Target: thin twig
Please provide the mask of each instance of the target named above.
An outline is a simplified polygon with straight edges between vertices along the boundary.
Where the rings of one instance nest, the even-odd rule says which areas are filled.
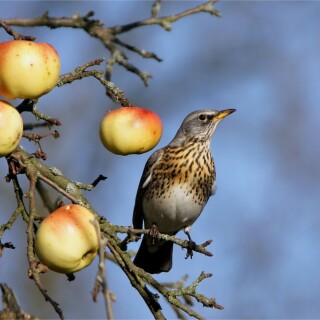
[[[27,133],[23,133],[23,138],[27,138],[30,141],[34,141],[37,147],[36,151],[32,154],[34,154],[36,158],[40,158],[44,160],[48,159],[47,158],[47,154],[43,151],[40,141],[40,140],[49,136],[53,136],[56,139],[60,137],[60,135],[58,131],[56,130],[53,131],[45,134]]]
[[[91,185],[94,187],[95,187],[102,181],[104,181],[108,178],[100,174],[92,183]]]
[[[152,6],[151,12],[151,16],[152,18],[156,18],[160,10],[161,2],[161,0],[155,0]]]
[[[73,71],[64,75],[60,76],[59,80],[57,84],[58,87],[62,86],[67,83],[69,84],[76,80],[80,80],[86,77],[95,77],[105,87],[107,94],[114,102],[119,103],[123,106],[127,106],[131,104],[125,96],[124,92],[113,83],[114,82],[109,81],[102,76],[102,71],[94,70],[87,71],[86,68],[93,65],[101,63],[102,59],[97,59],[88,63],[87,63],[80,67],[78,67]]]
[[[100,73],[95,73],[93,76],[100,81],[100,82],[106,89],[107,95],[115,102],[120,103],[123,107],[132,105],[131,104],[130,101],[126,98],[124,92],[113,83],[114,82],[108,81],[105,78],[104,79]]]
[[[185,312],[190,316],[191,316],[197,319],[203,319],[203,317],[198,313],[191,309],[180,301],[178,298],[177,300],[178,294],[173,294],[171,293],[175,291],[169,290],[160,283],[153,278],[150,274],[145,272],[143,269],[139,269],[138,274],[144,279],[159,292],[160,292],[162,296],[166,299],[169,304],[176,307]]]
[[[157,295],[152,294],[148,289],[142,279],[138,276],[137,269],[132,263],[130,259],[124,256],[122,252],[117,245],[112,243],[114,241],[110,240],[112,241],[108,241],[108,247],[114,256],[122,270],[124,271],[133,287],[138,291],[146,303],[154,317],[156,319],[164,320],[165,318],[161,310],[161,307],[157,300]]]
[[[131,234],[137,235],[142,234],[148,234],[150,233],[150,229],[134,229],[130,227],[128,227],[114,226],[116,232],[121,233],[129,233],[129,236],[123,241],[123,245],[129,243],[127,242],[136,241],[136,238],[131,238]],[[170,241],[180,246],[185,249],[190,249],[190,247],[188,243],[188,241],[177,238],[177,237],[161,233],[158,233],[158,238],[163,240]],[[208,240],[202,244],[199,245],[195,244],[195,246],[191,249],[194,251],[203,254],[207,256],[213,256],[213,254],[207,250],[205,248],[212,243],[212,240]]]
[[[74,203],[78,204],[79,203],[77,198],[71,195],[70,192],[67,191],[62,188],[45,176],[44,177],[41,173],[40,175],[39,173],[38,178],[46,183],[52,187],[57,191],[69,199]],[[70,184],[70,191],[72,187]]]
[[[62,86],[65,84],[69,84],[76,80],[80,80],[86,77],[91,76],[96,72],[103,72],[99,71],[87,71],[88,68],[96,65],[100,65],[105,59],[101,58],[99,58],[86,63],[84,65],[77,67],[72,71],[66,74],[60,76],[58,81],[57,84],[58,87]]]
[[[20,208],[17,208],[13,213],[10,218],[7,222],[1,225],[0,230],[0,239],[1,239],[5,231],[8,229],[10,230],[12,226],[20,214]]]
[[[136,47],[126,43],[115,37],[113,42],[121,46],[142,56],[143,58],[154,59],[159,62],[163,61],[162,60],[162,59],[158,57],[155,53],[146,51],[147,50],[140,49]]]
[[[26,212],[25,206],[23,200],[23,194],[22,190],[20,186],[16,175],[12,175],[12,179],[14,188],[14,190],[16,197],[17,204],[18,204],[16,209],[13,213],[9,220],[5,223],[1,225],[0,230],[0,240],[7,229],[11,229],[12,226],[20,214],[22,214],[24,220],[27,222],[29,221],[29,217],[23,214]]]
[[[203,272],[202,272],[196,280],[192,282],[189,286],[183,288],[177,289],[171,292],[172,295],[180,296],[183,295],[189,295],[193,297],[199,302],[203,304],[203,306],[213,308],[219,309],[221,310],[225,308],[219,304],[218,304],[214,298],[208,298],[203,295],[196,292],[196,290],[201,281],[205,279],[209,278],[213,275],[211,274],[207,274]]]
[[[16,19],[16,18],[4,20],[7,25],[30,27],[41,26],[46,26],[52,28],[59,28],[64,27],[82,29],[91,36],[99,40],[109,52],[111,56],[107,64],[105,73],[107,81],[111,79],[114,64],[118,64],[122,66],[127,70],[139,76],[145,85],[148,85],[148,81],[152,76],[148,73],[144,72],[129,62],[129,60],[124,53],[116,46],[119,45],[144,57],[160,60],[157,56],[146,51],[125,43],[116,38],[116,36],[142,26],[159,25],[167,31],[170,31],[172,28],[171,24],[187,16],[203,12],[211,14],[220,17],[220,12],[213,7],[217,0],[211,0],[192,8],[179,13],[168,16],[157,17],[160,10],[160,0],[155,0],[151,10],[151,17],[147,19],[119,26],[107,27],[99,20],[91,19],[94,13],[90,10],[86,15],[82,16],[76,14],[71,17],[50,17],[48,12],[38,17],[30,19]]]
[[[52,125],[53,124],[51,124],[47,122],[41,122],[39,123],[28,123],[23,125],[23,130],[26,131],[33,130],[33,129],[45,127],[50,129]]]
[[[0,287],[2,294],[2,308],[5,310],[9,310],[13,312],[20,313],[21,311],[21,309],[15,296],[13,291],[8,285],[4,283],[0,283]]]
[[[100,174],[93,182],[92,184],[87,184],[80,182],[74,182],[76,186],[80,189],[84,190],[91,191],[100,183],[98,182],[104,181],[108,178]]]
[[[221,16],[220,12],[213,7],[217,0],[211,0],[195,7],[173,15],[169,16],[164,16],[157,18],[152,16],[151,18],[135,22],[120,26],[117,26],[110,28],[110,32],[114,35],[130,31],[131,30],[142,26],[159,25],[167,31],[171,31],[172,27],[171,28],[171,23],[175,22],[187,16],[201,12],[205,12],[219,17]]]
[[[23,192],[19,183],[19,181],[16,175],[12,177],[13,187],[14,185],[14,191],[16,196],[16,200],[18,204],[18,206],[16,210],[18,210],[22,216],[23,220],[28,223],[29,223],[29,216],[26,209],[23,199],[24,197]]]
[[[2,310],[0,310],[0,319],[11,319],[32,320],[39,320],[39,318],[34,317],[34,316],[22,311],[17,299],[12,289],[5,283],[0,283],[0,287],[2,294]]]
[[[54,201],[52,201],[48,190],[41,181],[37,180],[36,185],[36,189],[42,200],[44,206],[47,208],[48,212],[52,212],[56,209]]]
[[[34,252],[34,220],[37,214],[36,210],[35,201],[36,176],[34,168],[28,166],[27,171],[27,175],[30,182],[30,186],[28,194],[29,202],[29,221],[27,231],[27,254],[30,270],[30,276],[34,281],[40,291],[45,299],[47,301],[51,304],[58,315],[59,315],[60,319],[64,319],[62,311],[58,303],[49,296],[46,291],[41,282],[39,274],[40,270],[38,268],[38,264]]]
[[[0,257],[2,256],[3,252],[3,250],[4,248],[9,249],[15,249],[15,246],[11,243],[13,242],[8,242],[2,243],[0,239]]]
[[[102,237],[99,225],[96,219],[91,223],[93,223],[96,229],[99,241],[99,263],[94,288],[92,293],[93,299],[96,303],[97,295],[101,290],[104,298],[106,311],[107,319],[114,319],[113,314],[112,308],[111,293],[109,290],[107,282],[106,273],[105,252],[105,248],[108,242],[106,238]]]
[[[36,105],[38,101],[38,99],[26,99],[16,108],[19,113],[26,112],[30,112],[34,114],[34,115],[37,119],[41,119],[47,122],[51,125],[55,125],[57,126],[61,125],[61,122],[58,120],[48,116],[48,115],[45,114],[40,112],[37,108]]]
[[[4,233],[7,229],[11,229],[12,226],[20,214],[22,209],[21,206],[22,204],[20,203],[22,202],[18,203],[18,207],[16,209],[13,213],[9,220],[5,223],[1,225],[0,230],[0,239],[1,239]]]
[[[36,39],[35,37],[31,36],[25,36],[20,34],[11,28],[10,28],[8,24],[4,23],[6,22],[2,20],[0,20],[0,26],[10,35],[16,40],[27,40],[32,41]]]

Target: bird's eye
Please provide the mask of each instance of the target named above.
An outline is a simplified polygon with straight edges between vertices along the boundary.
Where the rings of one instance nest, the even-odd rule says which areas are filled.
[[[207,116],[206,118],[206,115],[202,114],[200,114],[198,118],[200,118],[198,119],[202,121],[206,120]]]

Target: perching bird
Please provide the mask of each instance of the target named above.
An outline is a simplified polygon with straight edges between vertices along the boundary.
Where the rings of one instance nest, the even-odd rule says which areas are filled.
[[[183,228],[191,242],[191,238],[189,232],[192,225],[200,215],[210,196],[214,194],[216,185],[216,175],[214,163],[210,149],[210,142],[218,123],[224,118],[235,111],[233,108],[221,111],[209,110],[201,110],[193,112],[187,116],[171,142],[165,147],[154,152],[147,161],[138,187],[133,214],[133,227],[140,230],[144,222],[144,227],[151,230],[150,234],[144,235],[140,247],[134,260],[134,264],[150,273],[168,272],[172,266],[173,242],[155,239],[157,231],[165,234],[174,235]]]

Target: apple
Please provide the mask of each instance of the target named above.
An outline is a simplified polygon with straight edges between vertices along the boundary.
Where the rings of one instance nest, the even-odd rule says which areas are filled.
[[[9,155],[19,144],[21,140],[23,131],[23,122],[22,118],[20,114],[12,105],[5,101],[0,100],[0,157]]]
[[[107,149],[113,153],[120,155],[139,154],[149,151],[156,146],[160,139],[162,134],[162,123],[160,117],[152,111],[139,107],[131,106],[127,106],[109,112],[103,117],[100,127],[100,138],[102,143],[105,147]]]
[[[13,40],[0,43],[0,95],[8,99],[17,99],[15,98],[32,99],[37,98],[50,91],[54,88],[58,80],[60,71],[60,62],[58,54],[54,48],[49,43],[38,43],[30,41],[20,40]]]
[[[35,237],[35,250],[40,261],[46,265],[52,270],[61,273],[69,274],[81,270],[90,264],[97,254],[99,243],[97,232],[94,225],[96,217],[88,209],[76,204],[69,204],[59,208],[47,216],[41,223]]]

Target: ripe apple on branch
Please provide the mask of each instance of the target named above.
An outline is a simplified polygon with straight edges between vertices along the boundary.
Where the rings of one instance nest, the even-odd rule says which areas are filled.
[[[156,113],[144,108],[132,106],[127,106],[108,112],[102,120],[100,127],[100,138],[105,148],[114,153],[119,155],[138,154],[144,153],[150,150],[156,146],[160,139],[162,134],[162,123],[160,118]]]
[[[8,99],[14,99],[18,98],[27,99],[32,99],[37,98],[47,93],[53,89],[58,81],[60,70],[60,61],[57,51],[49,43],[37,43],[32,41],[20,40],[13,40],[0,43],[0,95]]]

